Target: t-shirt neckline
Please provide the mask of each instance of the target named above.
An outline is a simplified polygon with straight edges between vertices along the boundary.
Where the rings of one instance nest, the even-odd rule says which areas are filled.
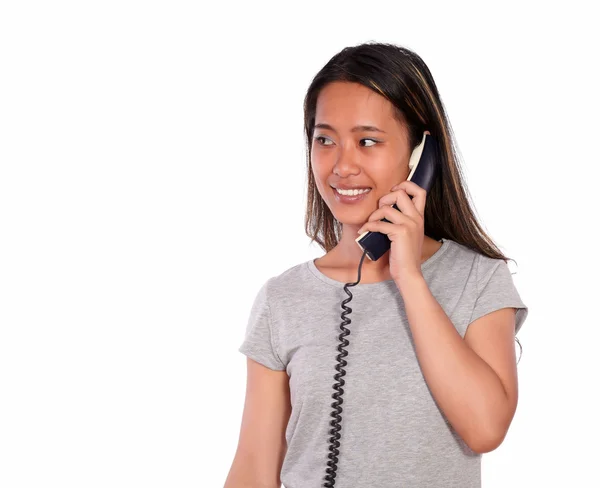
[[[345,283],[331,278],[320,271],[314,263],[314,259],[310,259],[305,264],[313,275],[320,280],[324,282],[338,287],[347,284]],[[423,271],[428,268],[443,255],[448,247],[451,240],[442,237],[440,240],[442,244],[436,252],[421,264],[421,270]],[[395,281],[392,279],[371,283],[360,283],[354,287],[366,287],[387,286]],[[369,258],[366,256],[365,260]]]

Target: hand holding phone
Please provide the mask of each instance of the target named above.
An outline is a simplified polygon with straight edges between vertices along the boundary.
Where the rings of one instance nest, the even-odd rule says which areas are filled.
[[[432,188],[437,171],[437,165],[436,140],[428,131],[424,131],[421,143],[412,151],[409,163],[410,172],[407,180],[413,182],[428,192]],[[391,241],[385,233],[367,231],[357,238],[355,240],[371,261],[376,261],[391,248]],[[399,210],[395,203],[392,207]],[[382,221],[389,222],[385,217]]]

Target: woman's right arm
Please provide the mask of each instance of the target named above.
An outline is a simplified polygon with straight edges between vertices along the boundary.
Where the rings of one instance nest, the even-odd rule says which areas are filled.
[[[280,471],[287,448],[285,433],[291,410],[289,390],[289,378],[286,371],[274,371],[247,357],[247,375],[246,394],[238,445],[224,488],[281,488]]]

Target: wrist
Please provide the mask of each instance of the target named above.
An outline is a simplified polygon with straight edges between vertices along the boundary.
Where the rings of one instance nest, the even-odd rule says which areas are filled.
[[[426,285],[426,282],[421,271],[419,270],[412,271],[407,271],[402,273],[398,278],[394,278],[395,283],[401,292],[406,289],[420,286],[424,284]]]

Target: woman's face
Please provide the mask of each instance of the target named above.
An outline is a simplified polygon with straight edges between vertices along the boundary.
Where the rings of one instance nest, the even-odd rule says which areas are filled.
[[[317,100],[315,126],[311,148],[312,170],[319,193],[337,220],[346,224],[362,225],[377,208],[379,199],[390,192],[391,187],[405,180],[409,173],[408,165],[410,154],[406,127],[393,117],[393,104],[378,93],[358,83],[332,82],[322,89]],[[346,203],[341,200],[333,187],[345,187],[370,188],[369,192],[356,202]]]

